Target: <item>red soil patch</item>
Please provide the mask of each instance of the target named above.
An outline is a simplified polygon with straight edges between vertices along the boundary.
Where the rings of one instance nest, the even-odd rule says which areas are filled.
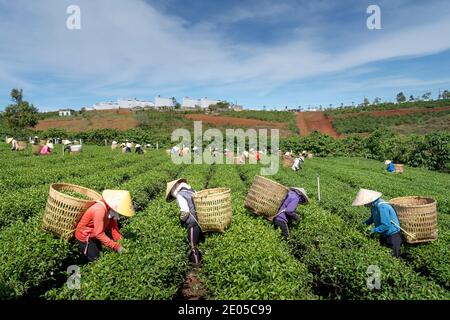
[[[332,125],[331,119],[326,116],[323,112],[297,112],[297,125],[299,129],[302,136],[306,136],[315,131],[335,137],[339,137],[338,133],[337,133]]]
[[[69,132],[77,132],[98,129],[111,129],[126,130],[138,127],[138,121],[133,117],[133,113],[129,110],[120,110],[109,110],[89,112],[87,114],[87,118],[83,118],[79,117],[75,118],[47,119],[39,121],[38,125],[36,125],[35,129],[40,130],[46,130],[50,128],[62,128]]]

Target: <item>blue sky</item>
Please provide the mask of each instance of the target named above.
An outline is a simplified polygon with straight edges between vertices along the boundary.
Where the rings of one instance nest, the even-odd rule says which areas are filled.
[[[183,96],[217,98],[239,103],[247,108],[330,105],[360,103],[366,96],[370,99],[394,100],[397,93],[420,95],[430,90],[435,98],[439,89],[450,89],[450,3],[446,0],[415,1],[409,0],[372,1],[360,0],[323,1],[287,1],[135,0],[18,0],[14,1],[0,0],[0,111],[9,103],[9,93],[12,87],[23,88],[26,99],[42,110],[53,110],[63,107],[81,108],[99,102],[124,98],[153,99],[155,95],[174,96],[181,102]],[[66,8],[73,3],[81,7],[81,30],[66,29]],[[366,27],[367,7],[374,4],[381,8],[381,30],[370,30]]]

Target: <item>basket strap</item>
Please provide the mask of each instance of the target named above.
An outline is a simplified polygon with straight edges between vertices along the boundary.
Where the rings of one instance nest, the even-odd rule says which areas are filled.
[[[102,201],[98,200],[95,201],[95,202],[102,205],[105,210],[106,211],[107,211],[107,207],[106,206]]]

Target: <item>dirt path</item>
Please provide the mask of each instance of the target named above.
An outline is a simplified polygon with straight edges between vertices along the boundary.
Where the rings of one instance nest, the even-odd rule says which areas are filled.
[[[189,271],[187,275],[184,283],[178,295],[177,299],[186,300],[204,300],[204,291],[203,284],[200,279],[198,273],[198,269],[194,269]]]
[[[300,131],[300,136],[306,136],[314,131],[318,131],[321,133],[329,135],[333,137],[339,137],[338,133],[337,133],[333,127],[331,119],[325,116],[324,112],[299,112],[296,114],[297,120],[297,125]]]

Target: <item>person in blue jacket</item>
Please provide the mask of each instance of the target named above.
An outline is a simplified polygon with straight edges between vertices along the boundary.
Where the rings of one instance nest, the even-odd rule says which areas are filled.
[[[288,193],[280,207],[278,212],[273,221],[275,230],[276,229],[280,228],[282,231],[283,240],[287,240],[289,236],[288,224],[293,221],[299,221],[299,216],[294,212],[299,204],[304,204],[308,203],[309,199],[306,192],[303,188],[297,188],[293,187],[289,189]]]
[[[395,167],[393,162],[391,160],[387,160],[384,162],[387,167],[386,170],[389,172],[393,172],[395,171]]]
[[[400,225],[396,212],[392,206],[381,198],[382,194],[376,191],[365,189],[360,189],[352,205],[355,206],[359,206],[363,205],[370,208],[371,214],[369,218],[364,223],[368,225],[374,224],[375,226],[371,231],[372,234],[380,234],[380,243],[392,249],[392,255],[399,259],[400,255],[400,248],[403,242],[401,234]]]

